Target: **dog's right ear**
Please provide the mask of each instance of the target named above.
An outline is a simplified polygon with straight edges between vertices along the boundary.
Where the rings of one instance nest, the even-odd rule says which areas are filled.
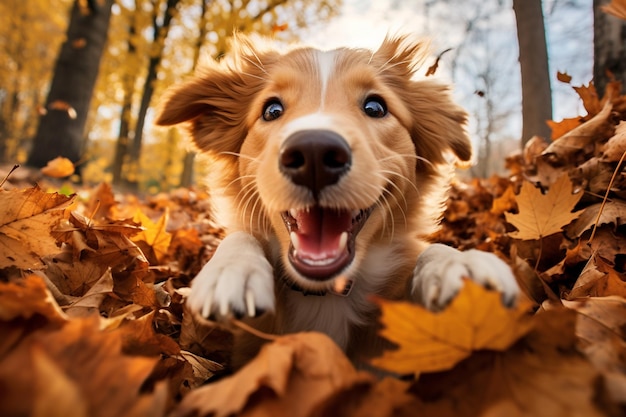
[[[156,125],[167,126],[186,122],[194,142],[201,151],[217,154],[224,153],[238,153],[247,134],[248,128],[249,107],[256,96],[265,86],[266,74],[265,66],[276,60],[278,53],[270,51],[261,52],[255,50],[248,39],[238,39],[233,46],[234,58],[221,63],[214,63],[203,68],[190,80],[177,87],[172,88],[167,94],[165,102],[159,107]]]

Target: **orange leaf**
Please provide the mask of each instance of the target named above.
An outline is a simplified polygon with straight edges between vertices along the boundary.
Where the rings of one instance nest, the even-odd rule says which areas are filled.
[[[551,140],[556,140],[570,131],[582,124],[581,118],[579,116],[574,118],[567,118],[557,122],[550,120],[547,121],[548,126],[552,129]]]
[[[558,71],[557,72],[557,80],[559,80],[561,82],[569,84],[571,82],[572,78],[569,74]]]
[[[536,240],[562,231],[563,227],[569,224],[580,216],[582,211],[571,213],[580,199],[583,193],[572,194],[572,184],[567,174],[563,174],[550,188],[547,194],[543,194],[540,190],[528,182],[524,182],[520,194],[516,197],[519,210],[519,214],[505,213],[506,221],[516,227],[519,230],[508,233],[511,237],[524,240]]]
[[[62,157],[58,157],[48,162],[46,166],[41,168],[41,172],[45,175],[56,178],[62,178],[67,177],[73,174],[75,170],[74,165],[69,159]]]
[[[373,365],[392,372],[403,374],[439,371],[449,369],[478,350],[505,350],[531,329],[531,322],[527,313],[529,305],[528,301],[521,301],[516,308],[508,309],[502,305],[500,293],[486,289],[468,279],[460,293],[442,313],[434,313],[420,306],[407,302],[396,302],[377,300],[382,312],[382,322],[385,328],[379,333],[385,338],[400,346],[398,350],[385,351],[382,356],[372,360]]]
[[[16,283],[0,283],[0,320],[5,321],[9,321],[19,317],[27,319],[37,314],[43,316],[52,323],[58,324],[62,324],[67,320],[67,316],[63,313],[46,287],[46,285],[42,279],[35,275],[28,275],[22,280]]]

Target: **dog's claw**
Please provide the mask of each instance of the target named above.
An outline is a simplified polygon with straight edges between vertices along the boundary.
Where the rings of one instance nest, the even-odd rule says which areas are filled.
[[[248,316],[253,317],[256,315],[256,311],[254,295],[250,289],[246,289],[245,294],[245,299],[247,312]]]

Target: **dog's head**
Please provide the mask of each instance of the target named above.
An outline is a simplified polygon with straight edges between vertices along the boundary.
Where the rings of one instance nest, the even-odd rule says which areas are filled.
[[[358,267],[366,247],[378,239],[392,239],[397,233],[417,233],[414,225],[428,215],[421,202],[432,189],[438,166],[446,162],[446,154],[451,152],[464,162],[470,159],[472,149],[464,128],[466,113],[452,102],[448,88],[432,80],[415,80],[414,75],[425,54],[424,45],[404,37],[386,38],[379,50],[345,49],[322,51],[310,48],[293,49],[285,53],[255,48],[249,39],[239,39],[234,46],[234,59],[205,68],[193,79],[172,91],[161,110],[157,123],[165,126],[188,121],[193,140],[200,149],[226,161],[231,169],[223,172],[225,190],[235,201],[241,227],[258,236],[270,234],[278,236],[285,266],[299,285],[309,289],[327,289],[334,277]]]

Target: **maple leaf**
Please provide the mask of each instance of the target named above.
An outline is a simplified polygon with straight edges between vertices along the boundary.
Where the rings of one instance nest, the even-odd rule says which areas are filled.
[[[531,322],[527,314],[529,305],[526,301],[520,301],[516,308],[508,309],[502,305],[501,297],[498,292],[488,290],[470,280],[466,280],[463,288],[459,294],[443,312],[434,313],[418,305],[406,302],[377,301],[382,311],[382,323],[385,327],[380,333],[383,337],[399,345],[399,349],[385,351],[382,356],[371,360],[374,366],[390,371],[402,374],[438,371],[448,369],[469,356],[475,351],[484,349],[505,350],[531,329]]]
[[[47,289],[45,284],[41,278],[32,274],[26,276],[24,279],[17,282],[0,283],[0,320],[5,321],[10,321],[19,317],[28,319],[37,314],[44,317],[51,323],[59,325],[65,323],[68,318],[61,310],[50,293]]]
[[[140,210],[137,211],[133,219],[136,222],[140,224],[144,228],[141,232],[132,237],[132,241],[137,242],[142,241],[147,243],[154,252],[158,261],[162,261],[167,254],[172,239],[172,235],[166,231],[169,215],[169,210],[166,209],[165,213],[162,215],[156,223],[154,222]]]
[[[515,214],[507,212],[505,216],[507,222],[519,229],[508,234],[513,238],[525,240],[537,240],[562,231],[563,227],[569,224],[580,216],[582,211],[571,213],[580,199],[583,193],[572,194],[572,184],[567,175],[563,174],[550,188],[547,194],[542,194],[540,190],[528,182],[524,182],[520,193],[517,197],[519,213]]]
[[[35,269],[43,267],[40,257],[59,251],[55,240],[51,235],[51,230],[64,216],[65,210],[74,202],[74,197],[69,197],[55,193],[44,193],[38,186],[24,190],[0,191],[0,206],[2,210],[0,217],[0,268],[12,266],[23,269]]]

